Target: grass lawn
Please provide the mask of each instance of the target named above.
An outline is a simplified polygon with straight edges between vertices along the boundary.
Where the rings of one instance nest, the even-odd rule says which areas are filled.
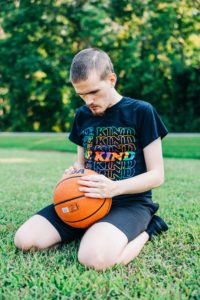
[[[27,299],[103,299],[149,299],[154,300],[173,299],[199,299],[200,292],[198,284],[199,271],[198,260],[198,249],[197,244],[200,224],[199,213],[200,171],[200,161],[192,159],[175,159],[165,158],[166,182],[162,187],[154,191],[154,201],[160,204],[159,214],[169,223],[170,229],[166,234],[147,244],[138,258],[125,267],[119,265],[102,272],[98,272],[86,268],[78,263],[77,252],[79,241],[64,245],[57,249],[38,252],[32,252],[24,253],[16,249],[13,242],[14,235],[18,227],[37,211],[52,202],[52,193],[55,185],[64,170],[75,158],[75,154],[71,153],[32,151],[17,149],[0,149],[0,236],[0,299]]]
[[[37,150],[51,150],[72,152],[76,152],[76,145],[72,143],[68,140],[67,134],[59,135],[47,135],[43,134],[31,135],[30,134],[24,135],[16,135],[11,133],[7,135],[0,134],[0,148],[7,148]],[[200,136],[192,136],[188,137],[178,136],[173,136],[169,135],[163,139],[163,153],[164,157],[189,158],[200,159]]]

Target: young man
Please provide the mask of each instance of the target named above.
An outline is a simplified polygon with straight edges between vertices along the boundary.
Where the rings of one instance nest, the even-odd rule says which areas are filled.
[[[69,137],[71,141],[77,144],[77,162],[71,167],[65,171],[64,176],[77,169],[81,166],[97,171],[99,175],[84,176],[80,181],[80,189],[86,196],[99,198],[112,197],[113,201],[110,213],[87,229],[81,229],[73,228],[62,222],[56,214],[53,205],[49,205],[33,216],[19,228],[15,236],[15,244],[19,249],[28,250],[33,247],[39,249],[45,249],[61,242],[69,242],[75,239],[82,238],[78,254],[79,261],[86,266],[101,270],[119,263],[126,264],[139,254],[146,242],[168,228],[162,219],[154,215],[160,205],[152,202],[151,189],[160,186],[164,181],[164,171],[161,142],[162,138],[167,134],[167,130],[152,105],[146,102],[122,96],[116,91],[115,86],[117,79],[113,66],[108,55],[100,49],[90,48],[79,52],[73,59],[70,72],[70,79],[77,93],[86,104],[77,110],[72,130]]]

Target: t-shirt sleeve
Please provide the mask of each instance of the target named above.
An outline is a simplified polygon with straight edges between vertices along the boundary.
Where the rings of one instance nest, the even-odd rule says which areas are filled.
[[[78,122],[79,116],[79,111],[77,111],[73,122],[71,131],[69,135],[69,140],[76,144],[80,146],[82,146],[82,142],[81,135],[80,136],[81,129]]]
[[[156,110],[152,105],[148,103],[141,109],[138,118],[138,125],[139,123],[138,129],[138,133],[140,137],[140,141],[142,146],[142,148],[144,148],[148,145],[155,140],[160,137],[161,139],[167,135],[168,131],[166,127],[158,114]]]

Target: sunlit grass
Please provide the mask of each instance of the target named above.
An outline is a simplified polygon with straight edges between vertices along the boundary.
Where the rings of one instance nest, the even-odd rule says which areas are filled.
[[[154,191],[154,201],[160,203],[159,215],[165,219],[170,228],[166,234],[147,244],[138,258],[133,261],[127,266],[116,266],[100,273],[93,270],[87,269],[78,263],[77,254],[79,242],[73,242],[53,250],[38,252],[23,253],[15,248],[13,241],[14,235],[18,227],[37,211],[52,202],[52,194],[56,183],[62,175],[63,170],[75,160],[75,154],[69,153],[16,150],[0,149],[0,157],[2,161],[0,165],[0,288],[0,299],[102,299],[161,299],[198,299],[199,290],[198,283],[199,272],[198,257],[198,246],[200,221],[199,216],[200,172],[200,161],[191,159],[165,159],[166,181],[162,187]]]
[[[68,135],[43,135],[45,134],[37,135],[13,135],[11,134],[7,136],[3,135],[0,135],[0,148],[26,149],[33,150],[48,150],[68,152],[76,152],[76,145],[72,143],[68,140]],[[200,159],[200,136],[187,137],[177,136],[168,136],[163,139],[163,151],[164,157],[181,158],[189,158]]]

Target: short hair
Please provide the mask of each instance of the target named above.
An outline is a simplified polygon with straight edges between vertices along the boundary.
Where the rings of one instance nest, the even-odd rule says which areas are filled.
[[[113,65],[110,58],[107,53],[97,48],[88,48],[82,50],[76,54],[72,61],[70,71],[70,80],[73,84],[74,83],[81,81],[87,80],[91,71],[95,71],[99,75],[101,80],[102,80],[106,79],[108,75],[114,71]]]

